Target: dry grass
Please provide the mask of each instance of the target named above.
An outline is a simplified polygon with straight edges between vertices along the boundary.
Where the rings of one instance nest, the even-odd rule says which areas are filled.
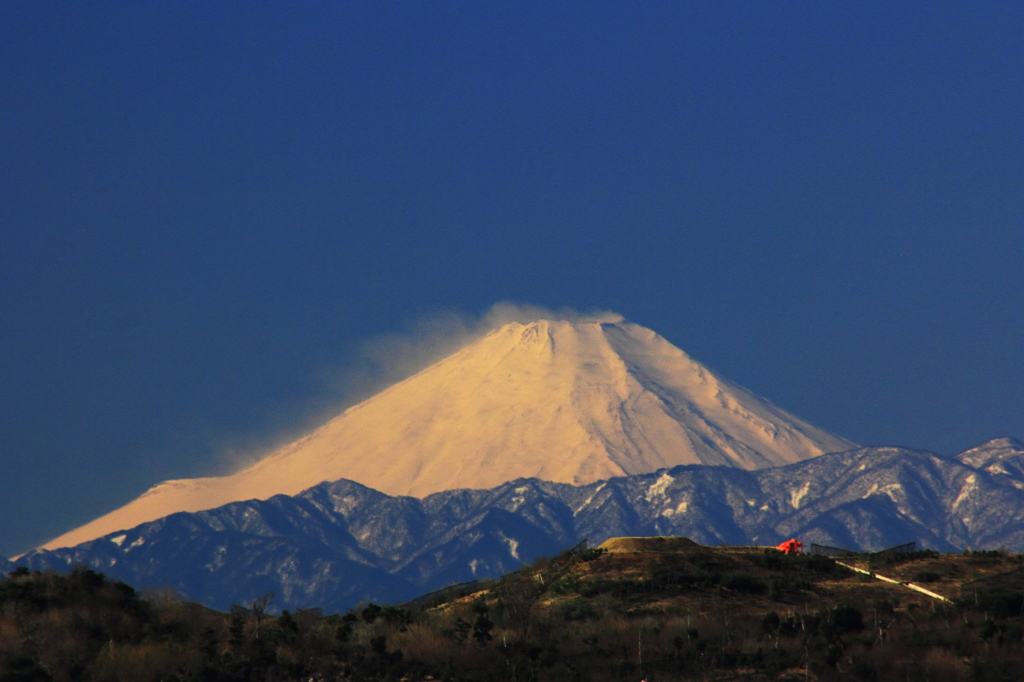
[[[99,682],[157,682],[173,677],[177,671],[198,667],[200,661],[196,653],[179,644],[165,643],[157,643],[127,646],[112,643],[101,650],[94,663],[94,681]]]

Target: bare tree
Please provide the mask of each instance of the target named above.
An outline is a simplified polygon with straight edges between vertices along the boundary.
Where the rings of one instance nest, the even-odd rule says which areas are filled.
[[[274,600],[275,592],[268,592],[260,597],[253,600],[251,604],[251,611],[254,617],[256,626],[255,633],[255,639],[259,640],[261,622],[265,619],[267,610]]]
[[[504,579],[497,591],[505,607],[508,616],[510,628],[522,639],[527,636],[529,628],[532,610],[543,590],[530,577],[520,577]]]

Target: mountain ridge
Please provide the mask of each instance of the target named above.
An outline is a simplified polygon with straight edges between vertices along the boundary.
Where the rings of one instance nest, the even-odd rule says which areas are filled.
[[[1003,547],[1024,551],[1024,492],[1010,473],[993,473],[935,453],[900,448],[859,448],[781,467],[749,471],[730,467],[685,465],[578,486],[535,479],[518,479],[490,489],[447,490],[423,498],[390,496],[349,480],[322,483],[297,495],[234,503],[199,513],[179,513],[70,548],[33,551],[16,562],[37,570],[66,570],[80,563],[140,586],[171,586],[189,597],[221,609],[274,590],[282,608],[322,607],[341,610],[361,601],[402,601],[447,584],[506,573],[542,554],[550,555],[587,537],[594,545],[611,536],[683,535],[705,545],[772,545],[789,538],[854,549],[876,550],[911,541],[939,551]]]

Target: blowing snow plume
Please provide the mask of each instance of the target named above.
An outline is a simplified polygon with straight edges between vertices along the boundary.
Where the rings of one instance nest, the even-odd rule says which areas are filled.
[[[392,495],[422,495],[454,488],[489,488],[524,476],[581,485],[613,476],[646,473],[681,464],[708,464],[753,469],[792,463],[856,445],[812,426],[708,370],[654,332],[609,313],[568,319],[535,318],[520,307],[495,308],[489,318],[496,327],[444,358],[346,410],[306,436],[231,476],[170,481],[160,484],[130,504],[46,544],[46,548],[69,546],[179,511],[200,511],[236,501],[294,494],[326,480],[349,479]]]
[[[325,367],[318,370],[318,381],[324,388],[322,395],[314,396],[307,406],[295,406],[274,421],[291,424],[265,435],[218,435],[212,438],[219,465],[202,473],[214,477],[228,476],[247,468],[317,428],[340,413],[437,362],[486,335],[490,331],[511,322],[527,323],[539,319],[553,319],[573,321],[620,321],[624,319],[620,314],[603,310],[584,312],[565,307],[556,311],[532,305],[505,301],[494,304],[479,316],[455,310],[437,311],[423,314],[405,322],[401,331],[372,336],[357,345],[350,360],[340,367]]]
[[[347,407],[367,398],[439,361],[481,338],[493,330],[513,322],[525,324],[542,319],[577,322],[586,321],[619,322],[625,318],[617,313],[598,310],[583,313],[566,307],[555,311],[536,306],[510,302],[498,302],[478,317],[455,311],[447,311],[425,315],[415,320],[402,332],[379,335],[362,343],[359,350],[359,359],[353,366],[343,370],[338,381]]]

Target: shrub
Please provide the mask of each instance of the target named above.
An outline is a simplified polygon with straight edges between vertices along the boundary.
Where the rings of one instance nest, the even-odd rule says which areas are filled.
[[[941,581],[941,576],[938,572],[932,571],[917,571],[912,577],[912,582],[925,583],[931,583]]]
[[[370,603],[362,609],[360,615],[365,622],[369,624],[373,623],[382,613],[383,609],[376,604]]]
[[[583,600],[576,600],[560,605],[557,609],[556,616],[565,621],[595,621],[601,618],[601,614],[591,601]]]
[[[970,675],[969,679],[973,682],[1014,682],[1019,679],[1017,666],[1012,661],[1002,660],[986,657],[977,657],[970,661],[969,667]]]
[[[756,577],[738,573],[727,575],[722,579],[721,584],[725,589],[757,595],[763,594],[767,591],[768,585],[762,580]]]
[[[966,596],[956,602],[963,608],[973,608],[989,613],[997,618],[1017,617],[1024,613],[1024,593],[1010,589],[992,589],[994,590],[981,591],[974,595]]]
[[[864,629],[863,615],[860,610],[855,607],[847,605],[842,605],[830,611],[832,623],[839,632],[856,632]]]
[[[759,567],[779,571],[807,571],[822,574],[830,574],[839,570],[848,571],[837,564],[834,559],[826,556],[814,554],[787,554],[775,549],[767,549],[761,554],[751,554],[748,558],[750,562]]]
[[[852,659],[849,671],[856,678],[865,682],[876,682],[878,678],[878,673],[873,663],[869,660],[855,655]]]

